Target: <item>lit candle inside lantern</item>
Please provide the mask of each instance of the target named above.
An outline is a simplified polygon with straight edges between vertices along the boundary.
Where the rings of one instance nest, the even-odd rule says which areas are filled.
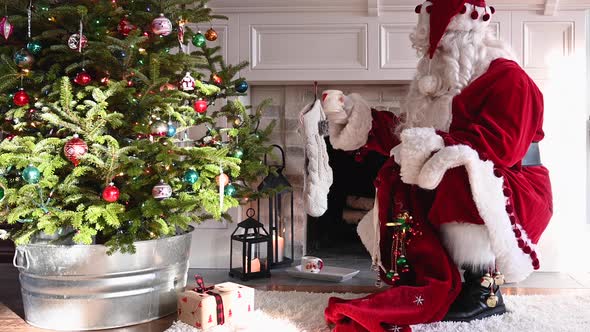
[[[251,271],[252,273],[256,272],[260,272],[261,270],[261,264],[259,258],[256,258],[251,261]]]
[[[276,242],[274,238],[273,239],[273,256],[276,252],[277,254],[276,247],[276,243],[278,242],[278,257],[275,257],[274,260],[276,262],[282,262],[284,259],[284,238],[280,236],[277,237]]]

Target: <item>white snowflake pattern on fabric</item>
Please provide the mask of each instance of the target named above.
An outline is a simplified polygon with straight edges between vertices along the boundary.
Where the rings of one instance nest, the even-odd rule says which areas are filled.
[[[421,295],[417,295],[419,296],[416,296],[414,302],[412,302],[419,306],[422,306],[424,303],[424,299]]]

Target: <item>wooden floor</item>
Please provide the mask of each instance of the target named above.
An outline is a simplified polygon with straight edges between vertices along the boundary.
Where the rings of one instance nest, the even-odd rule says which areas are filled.
[[[18,280],[18,270],[11,268],[3,268],[0,274],[0,331],[5,332],[34,332],[49,331],[30,326],[23,319],[24,315]],[[253,287],[260,290],[283,291],[320,292],[338,292],[369,293],[381,290],[374,287],[366,286],[342,285],[282,285],[272,284],[270,285],[258,285]],[[503,294],[512,295],[543,295],[572,293],[579,294],[586,294],[590,295],[590,289],[575,289],[541,288],[502,287]],[[129,327],[108,330],[108,332],[161,332],[167,329],[172,323],[176,319],[176,315],[169,316],[152,322]]]

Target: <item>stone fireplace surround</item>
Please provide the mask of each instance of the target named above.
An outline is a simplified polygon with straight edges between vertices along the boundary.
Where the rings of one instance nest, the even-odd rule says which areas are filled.
[[[307,243],[307,225],[308,217],[304,210],[302,195],[303,189],[304,151],[303,142],[298,132],[299,126],[299,114],[303,107],[314,100],[314,88],[312,82],[308,85],[259,85],[253,86],[250,94],[252,106],[256,106],[266,99],[272,99],[271,106],[266,109],[261,124],[261,128],[273,121],[277,122],[270,141],[281,146],[285,149],[286,161],[285,173],[295,190],[294,200],[295,258],[297,259],[306,253]],[[323,90],[334,89],[342,90],[346,94],[354,92],[362,95],[369,103],[373,107],[380,110],[387,110],[395,113],[399,111],[400,103],[407,92],[407,85],[399,84],[367,85],[320,85],[318,89],[319,96]]]

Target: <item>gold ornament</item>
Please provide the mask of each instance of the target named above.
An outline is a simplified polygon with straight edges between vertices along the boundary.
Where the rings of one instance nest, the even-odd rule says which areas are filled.
[[[496,285],[500,286],[504,284],[505,282],[505,278],[503,274],[499,272],[495,272],[494,275],[494,281]]]
[[[489,273],[486,273],[480,280],[480,285],[485,288],[488,288],[493,285],[494,281],[494,280]]]
[[[209,41],[213,41],[217,40],[218,36],[217,32],[212,28],[211,28],[205,32],[205,38]]]
[[[495,308],[498,303],[498,298],[495,294],[491,294],[486,300],[486,305],[491,308]]]

